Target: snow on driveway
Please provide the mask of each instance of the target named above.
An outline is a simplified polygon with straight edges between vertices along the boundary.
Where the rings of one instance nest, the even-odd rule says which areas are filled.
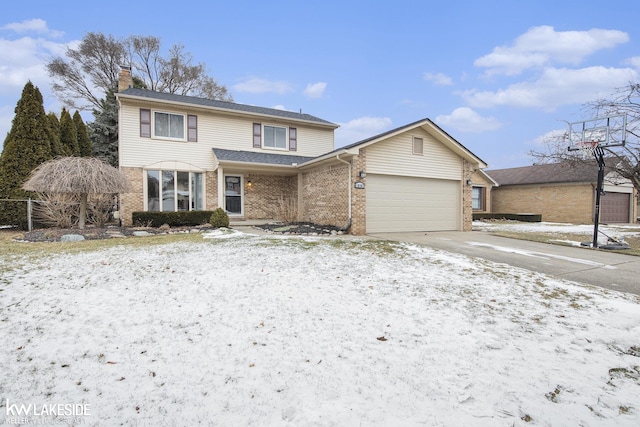
[[[75,420],[80,425],[306,425],[342,425],[531,426],[561,425],[640,426],[640,299],[630,295],[586,287],[520,269],[417,246],[356,239],[291,238],[261,237],[237,233],[213,235],[199,243],[178,243],[138,248],[119,246],[100,251],[13,259],[0,268],[0,371],[0,420],[11,421],[17,405],[89,404],[91,413]]]

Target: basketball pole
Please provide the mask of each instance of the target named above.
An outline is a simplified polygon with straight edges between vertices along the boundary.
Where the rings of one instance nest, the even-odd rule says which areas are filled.
[[[594,156],[598,164],[599,169],[598,172],[598,177],[596,191],[596,201],[595,205],[594,226],[592,245],[593,249],[598,247],[598,232],[600,212],[600,204],[601,196],[603,192],[604,174],[605,166],[604,155],[604,151],[602,147],[599,146],[594,149]]]

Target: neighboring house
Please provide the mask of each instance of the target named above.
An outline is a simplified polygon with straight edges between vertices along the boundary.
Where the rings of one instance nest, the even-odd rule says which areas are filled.
[[[542,214],[542,221],[584,224],[592,224],[595,214],[596,191],[598,172],[598,165],[594,162],[586,163],[566,163],[544,164],[506,169],[484,171],[500,185],[492,190],[492,213],[527,213]],[[610,170],[605,173],[604,190],[605,194],[601,196],[600,211],[600,223],[633,223],[637,215],[636,193],[630,181],[621,178]],[[607,162],[611,162],[615,159],[608,159]]]
[[[218,207],[224,208],[232,220],[269,219],[285,219],[340,226],[355,234],[392,231],[470,230],[472,218],[472,187],[469,183],[473,172],[486,167],[485,163],[429,120],[425,119],[339,149],[334,149],[334,131],[337,125],[307,114],[156,92],[131,88],[131,75],[126,69],[122,71],[119,84],[119,165],[132,184],[133,192],[120,195],[121,217],[124,225],[132,224],[132,211],[212,210]]]

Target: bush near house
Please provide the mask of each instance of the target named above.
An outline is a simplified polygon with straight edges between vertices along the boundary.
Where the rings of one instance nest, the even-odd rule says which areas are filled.
[[[201,211],[166,212],[146,212],[140,211],[132,213],[132,221],[135,226],[142,226],[159,227],[165,224],[167,224],[172,227],[183,226],[194,226],[208,223],[214,211],[206,211]]]
[[[221,208],[217,208],[211,215],[209,223],[215,228],[225,227],[229,227],[229,218],[227,213]]]
[[[473,220],[494,219],[512,220],[516,221],[529,222],[542,222],[542,214],[519,214],[497,213],[473,213]]]

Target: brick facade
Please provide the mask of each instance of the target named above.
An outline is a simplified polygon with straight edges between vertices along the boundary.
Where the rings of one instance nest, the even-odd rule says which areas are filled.
[[[132,192],[120,194],[120,216],[123,226],[132,226],[132,212],[144,210],[143,189],[143,168],[135,168],[121,167],[120,170],[124,174],[131,184]]]
[[[567,184],[563,185],[500,186],[493,189],[492,194],[492,211],[496,213],[526,213],[543,214],[542,220],[552,222],[565,222],[579,224],[593,224],[594,189],[591,184]]]
[[[204,176],[205,182],[205,210],[214,210],[219,207],[218,196],[218,178],[217,171],[207,171]]]
[[[244,190],[244,219],[272,219],[286,221],[295,221],[297,217],[298,201],[297,176],[284,176],[257,174],[248,174],[244,176],[245,187]],[[248,185],[250,180],[251,186]]]
[[[326,225],[346,226],[348,218],[348,165],[340,163],[340,164],[323,165],[311,170],[303,172],[301,189],[303,204],[299,207],[300,211],[299,218],[303,221]]]
[[[462,193],[462,203],[463,231],[471,231],[472,229],[473,214],[472,203],[472,185],[467,185],[467,181],[471,182],[473,173],[474,171],[472,165],[468,161],[464,160],[463,163],[463,176],[462,185],[463,189]]]
[[[366,171],[366,148],[364,148],[359,150],[359,154],[352,159],[352,224],[350,233],[356,235],[364,235],[366,232],[366,175],[362,178],[359,177],[359,171]],[[354,182],[361,182],[365,184],[365,188],[361,189],[354,188]]]

